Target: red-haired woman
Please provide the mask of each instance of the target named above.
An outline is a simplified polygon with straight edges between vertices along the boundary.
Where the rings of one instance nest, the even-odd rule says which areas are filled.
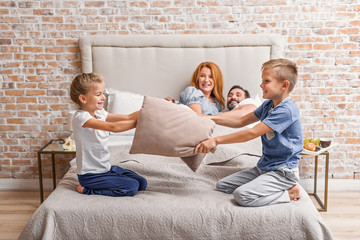
[[[201,62],[194,72],[191,79],[191,86],[187,87],[180,95],[179,103],[183,104],[191,108],[196,112],[208,115],[215,115],[221,112],[224,108],[225,103],[223,95],[223,79],[221,71],[219,67],[215,63],[209,62]]]

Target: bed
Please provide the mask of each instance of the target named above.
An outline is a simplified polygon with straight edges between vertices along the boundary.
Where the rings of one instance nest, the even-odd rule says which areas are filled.
[[[180,158],[143,154],[129,154],[135,131],[129,131],[119,134],[112,134],[109,146],[112,164],[133,170],[148,179],[148,189],[132,197],[112,197],[78,194],[75,189],[77,185],[76,167],[73,160],[70,168],[56,188],[35,212],[23,230],[19,239],[281,239],[332,239],[332,235],[305,190],[301,189],[302,198],[297,202],[254,208],[246,208],[238,206],[231,195],[215,191],[215,185],[218,180],[241,169],[253,167],[261,154],[261,142],[259,138],[246,143],[225,145],[217,148],[216,152],[207,154],[196,172],[190,170]],[[162,98],[169,96],[177,98],[179,94],[189,83],[191,74],[201,61],[214,61],[221,69],[225,78],[224,96],[232,85],[238,84],[249,90],[252,97],[259,97],[261,93],[259,86],[261,64],[269,59],[282,57],[283,42],[281,36],[275,35],[150,35],[120,36],[88,36],[80,40],[82,72],[96,72],[103,75],[109,94],[107,107],[108,111],[126,113],[140,107],[144,95]],[[226,127],[216,126],[212,135],[220,135],[237,131]]]

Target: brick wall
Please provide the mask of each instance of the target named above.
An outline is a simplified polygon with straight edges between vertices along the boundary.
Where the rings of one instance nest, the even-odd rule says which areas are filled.
[[[112,1],[22,1],[0,0],[0,72],[1,87],[0,98],[0,133],[1,137],[0,156],[0,178],[10,178],[29,179],[38,177],[36,151],[50,139],[67,137],[69,133],[66,129],[68,110],[74,108],[68,96],[68,88],[73,77],[80,72],[79,38],[86,35],[133,34],[189,34],[224,33],[243,34],[280,33],[286,41],[284,48],[286,58],[293,59],[299,66],[300,80],[293,94],[294,98],[301,108],[302,119],[305,137],[330,137],[341,145],[331,155],[330,175],[334,178],[352,178],[353,172],[360,171],[359,163],[360,153],[360,79],[360,32],[360,3],[356,0],[320,0],[316,1],[304,0],[293,1],[287,0],[214,0]],[[305,158],[301,164],[301,175],[307,179],[313,176],[313,158]],[[66,161],[59,160],[63,167],[58,167],[59,178],[66,170]],[[51,175],[48,161],[44,168],[46,178]]]

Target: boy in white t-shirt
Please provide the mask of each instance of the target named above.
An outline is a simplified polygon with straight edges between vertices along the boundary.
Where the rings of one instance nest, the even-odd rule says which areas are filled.
[[[132,196],[141,190],[145,190],[147,186],[147,182],[145,178],[129,170],[116,166],[111,166],[107,142],[109,138],[109,132],[119,132],[128,130],[135,127],[139,112],[136,112],[129,115],[113,114],[109,113],[103,109],[103,105],[106,98],[104,94],[105,85],[100,75],[93,73],[84,73],[75,77],[70,88],[70,94],[72,101],[76,103],[79,108],[75,113],[72,120],[76,145],[76,159],[79,184],[76,190],[80,193],[104,195],[109,196]]]

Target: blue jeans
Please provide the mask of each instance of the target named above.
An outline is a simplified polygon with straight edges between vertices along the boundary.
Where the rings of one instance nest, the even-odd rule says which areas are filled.
[[[82,175],[78,175],[79,184],[84,187],[83,193],[91,195],[94,194],[98,195],[115,196],[113,197],[122,196],[134,196],[138,191],[145,190],[147,186],[147,180],[141,176],[130,170],[124,169],[118,166],[112,166],[108,172],[104,173],[90,173]]]

